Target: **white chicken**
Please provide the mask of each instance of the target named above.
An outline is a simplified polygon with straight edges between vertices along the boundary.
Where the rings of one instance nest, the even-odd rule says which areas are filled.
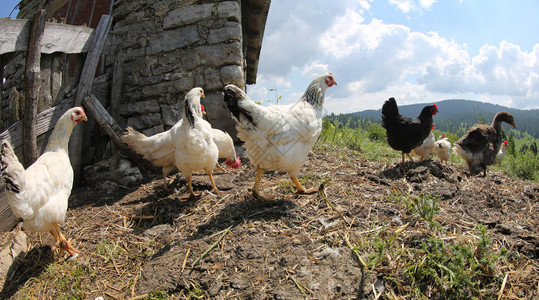
[[[501,145],[500,149],[495,159],[495,163],[499,165],[501,165],[502,162],[505,157],[505,151],[508,146],[508,142],[506,139]]]
[[[224,90],[224,100],[237,124],[238,136],[244,143],[247,158],[257,168],[255,182],[251,192],[254,198],[261,200],[267,200],[259,194],[261,175],[267,170],[286,170],[297,188],[297,193],[307,193],[297,178],[299,170],[303,165],[308,155],[321,132],[322,116],[322,109],[327,88],[337,84],[332,74],[328,73],[318,77],[312,81],[301,98],[291,105],[272,105],[267,107],[257,104],[248,97],[241,89],[234,85],[227,85]]]
[[[167,187],[167,176],[176,166],[174,151],[174,144],[171,133],[172,129],[159,133],[149,137],[141,133],[130,127],[127,127],[127,131],[123,137],[123,141],[136,152],[141,155],[155,166],[162,168],[163,179],[165,190]],[[232,138],[226,133],[218,129],[212,128],[214,140],[219,150],[219,158],[226,158],[225,163],[232,168],[239,168],[240,164],[240,159],[236,155]],[[181,126],[183,119],[180,119],[172,128]],[[201,117],[205,107],[201,105],[201,112],[199,116]],[[218,164],[216,165],[223,170],[225,170]]]
[[[447,160],[448,160],[451,154],[451,143],[447,137],[446,138],[444,134],[442,134],[435,143],[434,145],[434,149],[442,163],[447,164]]]
[[[225,132],[218,129],[212,128],[213,139],[219,151],[219,158],[226,158],[225,164],[234,169],[239,168],[241,164],[241,162],[238,156],[237,157],[233,141],[229,134]],[[217,162],[217,167],[224,172],[228,172]]]
[[[149,137],[141,133],[130,127],[127,127],[127,131],[122,138],[125,143],[137,153],[141,155],[155,166],[162,168],[163,179],[163,183],[165,190],[167,187],[167,176],[175,167],[174,148],[174,144],[169,130],[159,133]],[[174,126],[178,125],[183,120],[181,120]]]
[[[44,153],[29,167],[25,170],[23,166],[18,160],[9,141],[2,141],[0,163],[3,178],[6,184],[6,193],[9,205],[16,216],[23,219],[23,225],[26,230],[37,232],[50,232],[60,246],[60,256],[64,250],[73,255],[78,252],[64,236],[61,232],[58,224],[64,223],[68,204],[68,200],[73,184],[73,170],[69,160],[68,149],[69,139],[75,125],[83,120],[88,120],[82,107],[74,107],[65,112],[58,121],[51,135]]]
[[[421,145],[411,150],[411,155],[412,155],[420,157],[420,160],[424,160],[428,158],[434,148],[435,142],[435,137],[433,131],[431,130],[428,136],[423,141]],[[432,129],[434,129],[434,125],[433,123]]]
[[[212,129],[210,124],[201,117],[202,114],[200,102],[200,98],[205,96],[202,88],[194,88],[186,95],[183,116],[183,122],[178,126],[174,126],[171,130],[171,134],[174,145],[174,153],[176,166],[182,173],[187,178],[190,198],[199,196],[193,192],[191,181],[192,172],[203,169],[209,176],[214,192],[218,192],[212,175],[212,171],[217,162],[219,151],[213,139]]]

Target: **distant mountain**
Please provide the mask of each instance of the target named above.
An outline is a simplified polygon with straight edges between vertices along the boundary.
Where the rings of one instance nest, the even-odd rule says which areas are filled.
[[[518,131],[526,132],[539,139],[539,109],[527,110],[514,109],[494,104],[470,100],[443,100],[436,103],[440,112],[434,117],[434,121],[438,130],[445,131],[458,132],[458,128],[468,128],[473,125],[482,122],[490,124],[495,114],[501,111],[506,111],[510,113],[514,116]],[[399,105],[399,111],[402,115],[412,117],[417,117],[424,106],[433,103],[423,103],[425,104]],[[368,110],[347,114],[357,116],[372,121],[381,122],[381,109],[377,110]],[[513,128],[504,123],[504,129]]]

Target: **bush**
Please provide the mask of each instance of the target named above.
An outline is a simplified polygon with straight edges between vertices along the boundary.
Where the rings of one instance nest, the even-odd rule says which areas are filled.
[[[516,157],[508,154],[502,164],[502,168],[509,175],[518,177],[523,179],[539,181],[539,157],[535,155],[530,151],[527,151],[522,154],[517,154]]]
[[[375,123],[370,123],[367,128],[368,136],[371,141],[381,141],[385,140],[386,136],[386,132],[384,128],[379,124]]]

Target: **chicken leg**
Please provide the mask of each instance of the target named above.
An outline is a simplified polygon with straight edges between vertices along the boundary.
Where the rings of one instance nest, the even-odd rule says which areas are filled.
[[[60,258],[64,251],[68,252],[72,257],[75,253],[79,253],[79,251],[74,248],[71,244],[64,236],[61,232],[59,227],[57,223],[53,223],[53,228],[50,232],[58,243],[59,243],[60,248],[60,252],[59,257],[60,255]]]
[[[188,197],[184,197],[184,199],[190,199],[195,198],[200,196],[202,194],[195,194],[192,188],[191,178],[192,176],[190,173],[187,177],[188,182],[188,186],[190,195]]]
[[[223,168],[218,162],[216,165],[216,167],[222,171],[224,173],[228,173],[228,171]]]
[[[213,188],[211,192],[215,193],[219,193],[220,191],[216,186],[214,180],[214,178],[213,178],[211,170],[206,172],[210,179],[212,185],[212,189]]]
[[[256,173],[255,183],[252,189],[251,188],[252,195],[254,198],[260,201],[269,201],[270,199],[264,197],[259,194],[260,183],[264,170],[259,168],[257,168]]]
[[[313,194],[318,192],[318,190],[314,189],[313,189],[306,191],[302,186],[298,179],[294,176],[290,176],[290,177],[296,186],[297,188],[296,194]]]

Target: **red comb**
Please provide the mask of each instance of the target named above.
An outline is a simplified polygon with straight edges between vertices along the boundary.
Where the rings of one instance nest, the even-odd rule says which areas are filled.
[[[442,134],[442,138],[445,138],[445,134]]]
[[[504,142],[505,145],[508,145],[508,141],[506,139]]]
[[[437,110],[438,110],[438,109],[437,105],[433,103],[433,104]]]

